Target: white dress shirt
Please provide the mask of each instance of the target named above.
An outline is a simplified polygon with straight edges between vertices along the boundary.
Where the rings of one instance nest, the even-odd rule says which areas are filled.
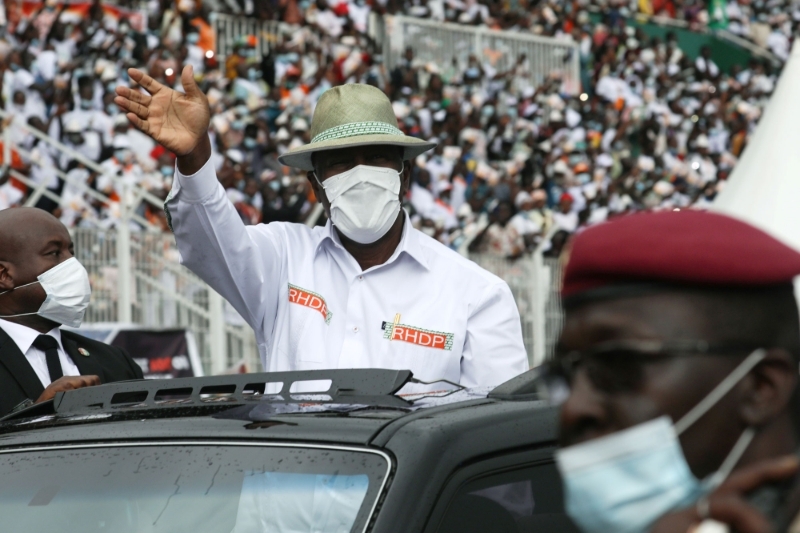
[[[33,346],[33,342],[41,334],[32,328],[12,322],[0,318],[0,328],[14,341],[33,369],[45,388],[51,384],[49,372],[46,361],[45,352]],[[63,376],[79,376],[80,372],[63,347],[60,329],[55,328],[45,334],[56,339],[58,346],[58,354]]]
[[[255,331],[262,363],[266,371],[350,368],[379,368],[410,369],[419,380],[430,381],[445,379],[467,386],[489,386],[499,384],[528,369],[517,307],[507,283],[412,227],[407,217],[400,245],[386,263],[363,270],[344,248],[332,226],[310,228],[302,224],[276,223],[245,226],[216,178],[212,164],[208,163],[189,178],[178,171],[166,203],[183,263],[227,299]],[[412,392],[429,388],[409,386],[403,392]]]

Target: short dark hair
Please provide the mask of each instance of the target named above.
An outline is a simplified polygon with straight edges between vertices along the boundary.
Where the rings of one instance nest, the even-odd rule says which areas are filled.
[[[695,305],[699,306],[720,341],[748,343],[752,345],[760,345],[766,348],[782,348],[791,354],[796,361],[800,361],[800,315],[792,283],[782,285],[758,288],[683,289],[692,300]]]

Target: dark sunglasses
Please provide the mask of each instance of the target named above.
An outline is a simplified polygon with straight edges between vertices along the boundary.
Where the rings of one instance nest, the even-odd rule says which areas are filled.
[[[578,372],[584,371],[592,386],[599,391],[606,394],[617,394],[637,391],[643,386],[646,365],[677,357],[715,355],[742,355],[761,346],[738,343],[723,343],[698,340],[625,340],[600,343],[588,350],[567,352],[557,349],[554,359],[546,363],[542,375],[542,381],[551,401],[561,402],[565,399]]]

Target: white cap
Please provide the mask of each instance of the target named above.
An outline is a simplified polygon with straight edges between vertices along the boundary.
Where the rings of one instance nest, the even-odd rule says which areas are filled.
[[[662,180],[658,182],[653,186],[653,191],[660,195],[660,196],[665,197],[671,195],[674,191],[674,185],[667,181]]]
[[[519,208],[524,204],[528,202],[532,201],[532,197],[527,191],[521,190],[523,191],[518,192],[515,198],[514,203],[517,208]]]
[[[233,161],[238,164],[240,164],[244,161],[244,157],[241,151],[237,149],[229,149],[225,152],[225,156]]]
[[[606,153],[602,153],[597,157],[596,162],[597,166],[606,168],[610,168],[613,164],[613,159],[610,155]]]
[[[293,131],[308,131],[308,122],[303,118],[297,118],[292,125]]]
[[[695,146],[698,148],[709,148],[709,141],[708,137],[704,134],[700,134],[695,141]]]
[[[115,127],[123,125],[128,125],[129,121],[126,115],[122,113],[116,115],[113,120],[113,126]]]
[[[114,138],[113,143],[113,148],[118,149],[130,149],[131,145],[130,141],[127,136],[123,135],[119,135]]]
[[[566,174],[570,171],[567,164],[564,160],[560,159],[554,163],[553,168],[553,172],[556,173]]]

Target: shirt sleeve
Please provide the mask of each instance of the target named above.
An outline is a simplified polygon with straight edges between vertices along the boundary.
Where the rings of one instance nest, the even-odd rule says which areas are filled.
[[[496,386],[528,370],[528,358],[523,344],[520,317],[513,296],[505,281],[493,284],[486,288],[482,297],[468,318],[466,338],[461,361],[461,385],[467,387]]]
[[[218,181],[210,159],[198,172],[190,176],[183,175],[176,167],[173,187],[165,203],[167,219],[174,232],[182,263],[207,283],[230,303],[255,331],[260,342],[264,342],[263,334],[273,330],[281,284],[280,280],[285,276],[285,242],[277,225],[246,226],[227,197],[224,189]]]

